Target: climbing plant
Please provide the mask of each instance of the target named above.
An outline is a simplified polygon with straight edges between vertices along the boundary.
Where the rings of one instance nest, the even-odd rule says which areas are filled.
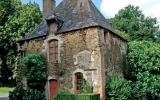
[[[19,98],[16,98],[16,95],[20,96],[22,99],[21,100],[43,100],[47,99],[45,97],[45,90],[44,92],[46,82],[48,77],[47,70],[47,63],[46,59],[43,55],[38,53],[33,53],[35,54],[30,54],[23,58],[20,63],[19,65],[21,65],[18,67],[23,67],[21,71],[23,71],[24,74],[27,81],[27,89],[23,89],[23,86],[22,88],[18,88],[19,86],[16,87],[14,91],[10,93],[10,100],[20,100]]]

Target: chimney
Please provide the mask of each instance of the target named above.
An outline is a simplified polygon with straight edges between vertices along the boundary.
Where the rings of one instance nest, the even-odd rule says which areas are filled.
[[[51,11],[55,9],[56,5],[56,1],[54,0],[43,0],[43,9],[44,17],[47,17]]]

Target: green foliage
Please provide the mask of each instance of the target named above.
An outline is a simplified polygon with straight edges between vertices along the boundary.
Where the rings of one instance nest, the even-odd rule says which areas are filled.
[[[24,91],[23,87],[16,87],[13,91],[9,93],[9,100],[23,100],[23,98],[25,94],[25,89]]]
[[[159,73],[157,72],[155,72],[160,70],[160,44],[147,41],[134,41],[132,42],[129,43],[128,53],[129,51],[128,56],[129,65],[132,66],[132,69],[131,69],[133,73],[132,72],[132,76],[136,76],[137,78],[138,73],[141,72],[149,71],[151,73],[156,75],[157,74]]]
[[[67,93],[63,92],[59,94],[55,97],[54,96],[54,100],[64,100],[65,97],[65,100],[75,100],[75,95],[71,93]]]
[[[23,66],[24,67],[23,70],[25,74],[25,76],[27,80],[27,84],[28,86],[26,90],[25,90],[22,88],[16,87],[16,89],[12,92],[10,94],[9,98],[12,100],[46,100],[45,93],[44,94],[44,89],[47,79],[48,76],[47,71],[47,62],[45,57],[41,54],[35,53],[37,54],[31,54],[25,57],[21,60],[20,66]],[[18,93],[18,97],[17,95]]]
[[[80,85],[79,83],[80,87],[80,91],[78,92],[83,93],[93,93],[93,87],[89,82],[84,79],[80,80]]]
[[[1,70],[2,80],[4,77],[4,79],[9,77],[13,74],[10,74],[12,69],[13,70],[14,70],[16,66],[15,64],[17,55],[17,41],[19,40],[25,35],[31,32],[34,28],[36,26],[40,23],[42,15],[40,10],[38,6],[39,5],[35,3],[31,4],[32,3],[26,4],[22,4],[20,0],[0,0],[0,22],[0,52],[1,66]]]
[[[130,39],[129,35],[124,32],[117,29],[114,31],[124,39],[128,41],[130,41]]]
[[[14,88],[8,87],[0,87],[0,93],[3,94],[8,94],[10,92],[14,90]]]
[[[34,89],[27,88],[26,90],[21,87],[16,87],[13,91],[9,93],[9,99],[12,100],[46,100],[44,90],[43,92],[38,90]]]
[[[41,54],[35,53],[37,54],[30,54],[27,56],[23,58],[22,62],[21,62],[24,67],[25,71],[24,74],[25,72],[25,78],[26,76],[28,86],[31,88],[37,89],[41,89],[41,88],[43,89],[46,83],[48,77],[47,70],[47,62],[45,57]]]
[[[78,94],[77,96],[76,94],[76,99],[74,100],[100,100],[100,94]]]
[[[25,97],[24,95],[23,99],[20,100],[46,100],[45,95],[45,93],[41,91],[39,91],[35,89],[27,89],[25,92]]]
[[[142,98],[148,100],[159,100],[160,98],[160,44],[152,42],[146,41],[134,41],[129,43],[128,56],[128,60],[130,67],[129,73],[128,75],[129,79],[131,79],[135,84],[134,89],[135,95],[134,93],[135,98],[138,98],[138,100],[141,100]],[[136,93],[137,91],[138,93],[138,94]]]
[[[148,40],[155,41],[155,37],[157,33],[155,34],[156,31],[158,31],[158,27],[160,27],[156,24],[158,24],[158,22],[156,18],[146,17],[144,15],[140,9],[138,8],[140,7],[135,7],[131,5],[130,5],[126,7],[125,8],[120,10],[115,16],[115,17],[109,20],[110,22],[111,23],[112,23],[115,28],[123,32],[124,32],[129,35],[130,39],[133,40]]]
[[[3,26],[8,19],[8,16],[12,15],[15,9],[16,8],[12,5],[12,1],[10,0],[1,0],[0,3],[0,26]]]
[[[112,76],[108,81],[106,84],[106,99],[109,100],[129,100],[129,99],[131,96],[131,87],[132,89],[131,84],[131,82],[126,80],[120,76]]]
[[[159,44],[160,40],[160,30],[158,30],[158,31],[153,34],[155,34],[155,38],[156,42],[158,42]]]
[[[99,94],[95,94],[91,93],[90,94],[86,93],[82,94],[76,94],[66,93],[62,93],[60,94],[55,97],[54,96],[54,100],[64,100],[65,97],[65,100],[100,100],[100,95]]]
[[[22,62],[21,62],[25,68],[26,70],[25,74],[27,79],[27,81],[34,81],[32,82],[39,81],[46,81],[48,76],[47,75],[47,68],[46,70],[47,63],[46,58],[41,54],[36,53],[34,54],[30,54],[23,58]]]

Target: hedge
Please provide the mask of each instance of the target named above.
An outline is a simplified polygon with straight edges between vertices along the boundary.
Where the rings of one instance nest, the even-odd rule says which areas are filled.
[[[65,97],[65,100],[100,100],[100,94],[92,94],[94,93],[86,94],[74,94],[66,93],[62,93],[64,94],[60,94],[55,97],[54,100],[64,100]]]
[[[76,98],[75,100],[100,100],[100,94],[78,94],[77,93]]]

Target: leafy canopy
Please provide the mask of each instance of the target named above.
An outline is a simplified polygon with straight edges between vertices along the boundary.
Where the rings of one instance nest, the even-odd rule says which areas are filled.
[[[129,43],[129,47],[128,52],[129,50],[128,56],[128,60],[130,67],[129,73],[129,77],[134,83],[135,81],[135,91],[139,93],[135,93],[135,96],[140,99],[145,98],[148,100],[159,100],[160,98],[160,62],[160,44],[152,42],[146,41],[134,41]]]
[[[15,69],[15,68],[14,64],[17,56],[17,52],[18,48],[17,45],[17,41],[19,40],[25,35],[31,32],[34,28],[36,26],[40,23],[42,16],[41,12],[38,6],[38,4],[34,3],[22,4],[20,0],[0,0],[0,22],[0,52],[1,72],[2,78],[4,78],[8,79],[8,77],[10,77],[11,70]]]
[[[139,7],[135,7],[131,5],[130,5],[126,7],[125,8],[120,10],[115,16],[115,17],[109,20],[117,30],[124,32],[129,35],[131,41],[132,40],[149,40],[154,41],[158,39],[155,37],[159,36],[159,32],[157,32],[159,27],[158,22],[156,18],[149,17],[145,17],[141,10],[140,11]]]

